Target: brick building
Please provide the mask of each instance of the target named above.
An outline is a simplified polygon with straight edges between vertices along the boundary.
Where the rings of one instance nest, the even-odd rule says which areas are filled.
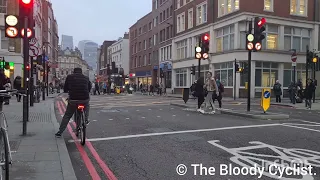
[[[316,8],[313,0],[267,0],[263,1],[249,0],[195,0],[191,1],[179,0],[175,0],[175,8],[174,21],[176,34],[172,42],[173,54],[172,90],[176,93],[180,93],[182,88],[190,87],[192,81],[199,77],[190,75],[192,63],[197,66],[198,62],[194,57],[194,48],[198,41],[198,37],[205,33],[210,33],[210,55],[208,60],[202,60],[200,72],[203,77],[210,71],[214,74],[216,78],[221,80],[225,87],[225,96],[231,96],[235,93],[237,97],[246,97],[245,83],[247,80],[247,74],[234,73],[234,60],[246,62],[248,58],[248,54],[245,48],[246,33],[248,26],[248,20],[258,16],[267,18],[266,31],[266,39],[262,42],[263,50],[260,52],[253,52],[252,57],[251,92],[253,97],[261,95],[262,88],[271,88],[277,79],[279,80],[285,90],[293,78],[290,49],[294,49],[298,52],[297,69],[296,77],[304,82],[306,78],[305,61],[305,56],[306,46],[309,45],[310,49],[318,49],[319,26],[316,20],[314,12]],[[234,85],[236,86],[236,91],[233,93]]]
[[[158,71],[158,81],[163,83],[167,88],[171,88],[171,80],[172,74],[171,76],[172,62],[171,64],[172,56],[172,39],[174,34],[173,31],[173,13],[174,15],[173,8],[173,0],[153,0],[152,14],[153,18],[153,27],[152,31],[154,42],[152,49],[154,54],[156,55],[155,60],[158,60],[159,65],[158,68],[163,70],[164,74],[164,78],[160,78],[160,71]]]
[[[107,64],[110,64],[111,66],[111,56],[109,59],[108,52],[108,47],[110,47],[115,41],[104,41],[102,45],[101,45],[99,49],[98,62],[98,67],[99,71],[98,75],[100,75],[104,77],[107,77]]]
[[[158,51],[153,51],[153,45],[159,41],[157,37],[153,36],[152,30],[153,26],[153,16],[151,12],[146,15],[140,19],[133,25],[129,29],[129,45],[130,49],[129,51],[130,63],[129,67],[131,75],[132,81],[138,84],[142,83],[145,84],[150,84],[155,82],[157,78],[158,60]]]

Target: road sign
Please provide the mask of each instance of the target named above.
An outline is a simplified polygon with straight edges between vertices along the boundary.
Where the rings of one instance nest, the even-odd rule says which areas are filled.
[[[13,38],[17,36],[18,34],[18,30],[14,27],[9,27],[6,29],[6,33],[9,37]]]
[[[29,40],[29,44],[32,46],[35,46],[37,42],[37,39],[35,38],[33,38]]]
[[[297,58],[297,54],[294,52],[291,56],[291,58],[292,62],[296,62]]]
[[[264,113],[269,109],[271,100],[271,89],[267,88],[266,88],[262,90],[261,105],[262,109],[263,107]]]
[[[29,56],[33,57],[37,57],[39,54],[39,49],[38,48],[34,46],[30,46],[29,51]]]
[[[27,36],[28,38],[32,36],[33,33],[31,29],[29,28],[27,28]],[[24,37],[24,29],[22,29],[21,32],[21,36]]]

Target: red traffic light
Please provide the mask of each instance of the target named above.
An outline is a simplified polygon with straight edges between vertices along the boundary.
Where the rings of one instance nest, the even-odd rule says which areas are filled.
[[[29,70],[30,68],[29,64],[28,66],[27,64],[26,69]]]
[[[205,41],[209,41],[210,40],[210,36],[207,34],[206,33],[203,37],[204,42]]]
[[[260,27],[264,25],[266,23],[266,19],[265,18],[261,18],[259,22],[258,23],[259,28]]]
[[[31,0],[21,0],[23,4],[28,5],[33,1]]]

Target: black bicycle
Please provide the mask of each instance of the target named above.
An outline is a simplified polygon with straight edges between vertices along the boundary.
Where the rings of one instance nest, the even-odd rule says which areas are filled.
[[[68,100],[70,104],[75,104],[77,108],[74,115],[74,119],[76,124],[76,136],[80,138],[80,143],[80,144],[84,146],[85,145],[86,135],[86,130],[85,113],[85,101],[81,100]],[[79,136],[80,134],[80,137]]]

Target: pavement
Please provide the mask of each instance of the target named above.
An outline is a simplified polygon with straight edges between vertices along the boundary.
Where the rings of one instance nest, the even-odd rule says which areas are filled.
[[[84,148],[80,145],[72,130],[75,124],[71,121],[67,130],[63,135],[66,142],[72,163],[78,180],[123,179],[137,179],[141,180],[148,179],[160,180],[165,179],[218,179],[242,180],[261,179],[265,180],[272,179],[312,179],[320,179],[320,148],[319,144],[320,132],[320,111],[310,111],[281,106],[271,107],[273,111],[285,112],[290,113],[290,119],[267,121],[238,116],[231,116],[223,114],[207,115],[200,114],[182,107],[170,106],[170,103],[181,101],[170,97],[131,95],[117,96],[101,95],[91,97],[90,124],[87,129],[87,142]],[[282,176],[278,170],[275,176],[268,168],[271,163],[277,162],[282,165],[288,164],[293,165],[294,159],[305,163],[302,165],[311,165],[311,173],[298,176],[286,174]],[[57,118],[59,121],[66,108],[65,95],[55,99],[55,106]],[[245,168],[251,168],[253,173],[255,164],[265,168],[262,174],[255,173],[251,175],[246,174]],[[225,102],[224,107],[231,109],[247,108],[244,104],[239,103]]]
[[[51,95],[39,103],[35,103],[34,107],[30,107],[29,120],[27,124],[27,135],[22,137],[22,102],[18,103],[13,97],[10,101],[10,105],[4,105],[4,110],[8,123],[8,131],[11,149],[12,153],[13,163],[10,167],[10,180],[76,180],[76,178],[66,145],[63,139],[55,139],[54,134],[58,128],[58,124],[55,116],[53,102],[56,95]]]

